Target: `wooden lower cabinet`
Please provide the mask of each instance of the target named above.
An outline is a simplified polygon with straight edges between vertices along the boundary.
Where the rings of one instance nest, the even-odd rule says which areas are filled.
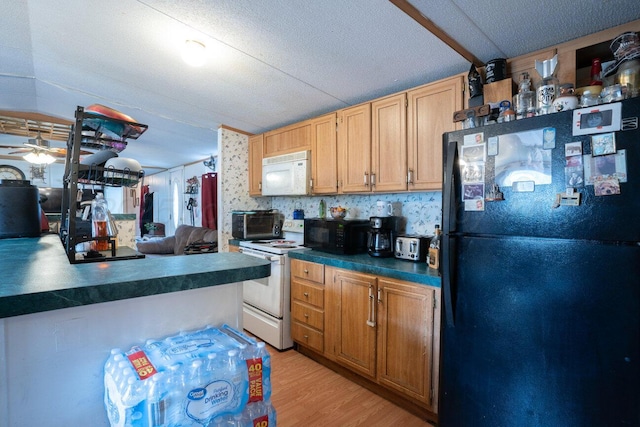
[[[437,319],[438,296],[436,288],[383,278],[378,278],[377,320],[377,376],[379,383],[396,390],[432,408],[436,397],[437,372],[436,361],[439,350],[439,333],[436,333],[435,325],[439,323],[439,314]]]
[[[293,259],[291,259],[291,332],[293,340],[320,353],[324,352],[324,333],[325,325],[324,310],[325,306],[324,265]]]
[[[331,334],[331,347],[327,349],[334,356],[336,361],[365,376],[375,380],[376,374],[376,336],[375,309],[376,277],[370,275],[326,267],[327,277],[332,282],[326,283],[328,291],[327,317],[332,324],[326,331]]]
[[[392,390],[385,394],[395,394],[433,414],[437,414],[437,396],[440,326],[440,289],[434,287],[331,267],[293,259],[292,264],[292,338],[304,349],[311,349],[330,363],[335,363],[384,390]],[[318,289],[322,289],[323,303],[318,302]],[[315,280],[303,279],[311,275]],[[321,276],[324,281],[322,287],[319,281]]]

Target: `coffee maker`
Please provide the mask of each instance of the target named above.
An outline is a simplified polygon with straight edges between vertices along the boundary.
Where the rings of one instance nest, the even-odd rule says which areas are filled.
[[[391,257],[394,253],[394,241],[400,229],[400,223],[401,217],[393,216],[389,216],[381,217],[375,216],[370,218],[370,228],[368,232],[368,242],[367,247],[369,255],[375,257]]]

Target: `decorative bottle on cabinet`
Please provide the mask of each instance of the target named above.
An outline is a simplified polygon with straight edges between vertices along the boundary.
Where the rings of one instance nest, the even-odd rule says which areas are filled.
[[[531,83],[529,75],[527,72],[523,72],[520,79],[518,92],[514,98],[514,103],[516,110],[516,119],[526,118],[535,116],[536,108],[535,94],[531,89]]]
[[[542,61],[536,60],[535,63],[535,68],[542,78],[542,80],[536,84],[537,111],[539,115],[549,114],[555,112],[553,105],[553,101],[558,94],[558,89],[559,81],[554,75],[557,64],[557,54],[551,59]]]

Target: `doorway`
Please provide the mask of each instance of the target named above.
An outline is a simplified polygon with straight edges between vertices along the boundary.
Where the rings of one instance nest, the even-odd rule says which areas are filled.
[[[170,170],[169,195],[169,206],[170,210],[169,221],[167,225],[167,235],[174,235],[177,227],[183,223],[183,209],[184,205],[183,201],[184,185],[184,173],[182,167]]]

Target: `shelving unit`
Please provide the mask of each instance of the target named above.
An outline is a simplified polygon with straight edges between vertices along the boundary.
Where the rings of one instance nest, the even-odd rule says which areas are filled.
[[[123,170],[92,164],[81,164],[80,159],[81,148],[104,149],[120,152],[126,148],[129,140],[135,140],[147,130],[147,125],[116,119],[86,111],[84,107],[78,106],[75,113],[75,121],[67,141],[67,151],[63,181],[64,195],[62,204],[60,230],[59,234],[70,263],[74,264],[79,263],[110,261],[145,257],[128,247],[117,248],[113,237],[92,237],[91,221],[84,220],[78,216],[78,186],[89,185],[104,190],[105,186],[116,187],[136,187],[143,182],[144,171]],[[109,251],[92,252],[90,256],[84,256],[76,253],[76,245],[85,241],[108,241]]]

